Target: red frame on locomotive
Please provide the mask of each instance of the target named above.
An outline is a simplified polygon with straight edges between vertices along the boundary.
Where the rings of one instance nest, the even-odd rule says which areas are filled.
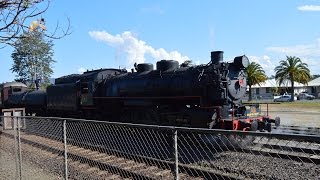
[[[276,127],[280,125],[280,118],[278,117],[277,116],[274,120],[269,114],[269,104],[280,104],[278,103],[245,103],[244,105],[250,106],[249,107],[249,109],[246,109],[246,116],[236,117],[234,113],[235,111],[236,110],[232,109],[232,120],[231,118],[232,124],[232,128],[227,126],[226,124],[227,120],[222,120],[221,124],[221,128],[226,129],[238,130],[245,131],[249,131],[266,130],[271,133],[271,127],[272,129],[271,123],[274,123]],[[266,104],[267,107],[266,114],[262,114],[261,108],[261,104]]]

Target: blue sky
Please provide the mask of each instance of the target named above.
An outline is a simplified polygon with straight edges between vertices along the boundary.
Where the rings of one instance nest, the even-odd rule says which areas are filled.
[[[217,50],[224,51],[225,61],[230,61],[236,56],[246,54],[251,61],[259,62],[269,76],[274,74],[273,68],[278,65],[279,61],[285,59],[286,55],[299,57],[308,64],[312,74],[320,74],[320,0],[239,0],[228,0],[220,1],[216,0],[190,1],[175,0],[151,1],[142,0],[138,1],[126,1],[122,0],[112,1],[93,0],[89,1],[64,1],[52,0],[50,7],[46,13],[42,15],[46,20],[47,31],[53,30],[57,22],[64,27],[70,17],[72,34],[62,39],[54,41],[54,58],[57,62],[53,66],[54,78],[73,73],[79,73],[87,69],[105,68],[110,67],[131,69],[134,62],[155,62],[162,59],[175,59],[181,62],[189,58],[195,63],[207,63],[210,59],[210,51]],[[0,50],[0,82],[15,80],[15,75],[10,72],[12,64],[11,54],[13,48],[7,47]]]

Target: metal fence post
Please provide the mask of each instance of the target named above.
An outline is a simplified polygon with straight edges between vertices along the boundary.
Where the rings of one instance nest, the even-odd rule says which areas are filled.
[[[21,179],[21,163],[20,159],[21,155],[20,146],[20,133],[18,129],[19,125],[18,127],[18,118],[13,116],[11,116],[13,123],[13,129],[14,133],[13,131],[14,137],[14,146],[15,150],[14,150],[16,158],[15,160],[16,162],[16,179]]]
[[[177,180],[179,180],[179,173],[178,158],[178,146],[177,129],[174,129],[173,137],[174,143],[174,178]]]
[[[67,141],[66,126],[66,120],[63,120],[63,130],[64,146],[64,162],[65,170],[64,168],[65,174],[65,179],[67,180],[68,178],[68,170],[67,157],[68,159],[67,150]]]
[[[17,118],[17,122],[18,136],[18,154],[19,170],[19,176],[21,180],[22,178],[22,162],[21,147],[21,141],[20,134],[21,136],[20,131],[20,124],[21,118],[20,120],[18,116]]]
[[[11,118],[13,122],[13,126],[14,142],[14,148],[15,156],[16,172],[16,179],[18,179],[18,173],[19,175],[18,171],[19,167],[18,162],[18,154],[17,150],[18,152],[17,148],[18,150],[17,143],[17,133],[16,124],[16,120],[12,115]]]

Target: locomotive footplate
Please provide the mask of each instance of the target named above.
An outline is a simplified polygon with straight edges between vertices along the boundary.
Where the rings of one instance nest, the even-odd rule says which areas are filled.
[[[268,104],[270,103],[246,103],[246,117],[244,121],[250,123],[257,122],[257,129],[255,129],[256,125],[250,125],[251,129],[252,130],[256,130],[263,131],[268,130],[266,131],[271,132],[272,126],[273,123],[277,128],[280,124],[280,119],[281,118],[277,117],[274,119],[269,115],[268,108]],[[267,105],[267,109],[264,113],[262,110],[261,106],[262,104],[266,104]]]
[[[262,112],[261,108],[261,104],[255,103],[251,103],[253,104],[245,104],[245,106],[239,107],[235,110],[234,109],[230,110],[229,118],[225,118],[220,121],[220,127],[223,129],[230,130],[251,131],[266,131],[271,132],[272,126],[273,123],[276,127],[280,125],[280,118],[278,117],[274,118],[276,119],[270,118],[272,117],[268,115],[268,107],[266,112]]]

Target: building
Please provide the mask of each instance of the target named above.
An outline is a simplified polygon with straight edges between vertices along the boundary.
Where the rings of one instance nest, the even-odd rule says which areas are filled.
[[[307,84],[307,89],[308,93],[312,94],[313,95],[317,98],[320,98],[320,77],[317,78],[311,81]]]
[[[284,83],[279,86],[279,85],[275,79],[269,79],[267,80],[259,86],[260,85],[256,85],[252,86],[252,96],[255,100],[255,98],[268,99],[273,99],[273,96],[276,95],[281,95],[287,93],[289,94],[291,91],[291,82],[288,81]],[[301,93],[302,92],[308,91],[308,89],[306,85],[296,82],[294,82],[294,93],[297,94]],[[319,87],[320,89],[320,84]]]

